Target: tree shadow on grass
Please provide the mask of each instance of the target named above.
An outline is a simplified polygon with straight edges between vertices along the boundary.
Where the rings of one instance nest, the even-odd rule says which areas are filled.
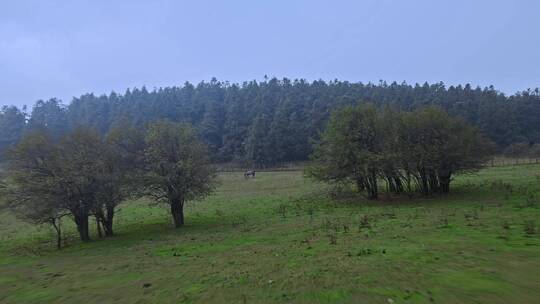
[[[68,253],[83,250],[100,250],[135,246],[147,242],[165,242],[170,239],[178,237],[179,235],[198,234],[202,232],[210,234],[216,232],[226,232],[231,229],[234,229],[231,224],[238,215],[231,213],[225,214],[203,214],[205,216],[187,215],[185,226],[178,228],[174,228],[169,215],[148,220],[136,221],[127,219],[121,224],[115,226],[115,235],[110,237],[105,237],[99,238],[97,234],[95,224],[92,224],[90,228],[91,234],[91,240],[88,242],[81,242],[73,226],[65,230],[63,237],[63,248],[57,251],[55,240],[48,228],[44,226],[41,232],[29,237],[13,240],[1,250],[0,255],[13,258],[22,257],[37,257],[55,254]]]

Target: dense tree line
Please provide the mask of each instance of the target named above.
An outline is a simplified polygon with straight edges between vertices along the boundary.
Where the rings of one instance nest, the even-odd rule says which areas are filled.
[[[531,146],[540,142],[540,95],[538,89],[526,91],[507,97],[492,88],[474,88],[469,85],[446,86],[441,83],[417,85],[391,83],[367,84],[342,81],[313,81],[281,79],[272,78],[261,82],[254,81],[237,84],[213,80],[195,85],[186,82],[183,86],[160,88],[149,91],[145,88],[128,90],[122,94],[113,93],[106,95],[85,94],[72,100],[67,106],[56,99],[36,102],[29,113],[14,107],[4,107],[0,112],[0,149],[15,143],[26,132],[45,129],[56,139],[79,126],[91,127],[104,135],[117,126],[128,122],[140,127],[159,119],[192,124],[208,146],[213,162],[243,162],[255,165],[271,165],[277,162],[307,160],[312,150],[311,140],[317,140],[334,109],[363,102],[370,102],[378,107],[389,106],[396,110],[408,111],[430,105],[435,105],[477,127],[503,151],[512,144],[519,143]]]
[[[127,198],[150,197],[159,202],[169,204],[175,227],[184,226],[184,205],[186,201],[203,197],[213,190],[215,174],[210,164],[206,145],[199,140],[196,132],[191,126],[167,121],[156,121],[143,130],[124,125],[111,129],[107,136],[103,136],[90,127],[78,127],[57,137],[44,130],[37,130],[27,134],[7,153],[7,163],[0,186],[0,195],[10,209],[24,220],[39,224],[49,223],[56,229],[58,247],[61,248],[61,236],[60,219],[65,216],[72,218],[82,241],[90,241],[89,221],[92,217],[96,222],[97,233],[100,237],[113,235],[113,224],[116,207]]]
[[[453,175],[464,172],[478,170],[486,163],[493,151],[493,144],[482,136],[478,129],[470,126],[460,119],[450,117],[445,111],[433,106],[415,110],[411,112],[397,111],[387,108],[379,110],[372,105],[366,104],[355,106],[348,106],[338,110],[333,114],[320,140],[316,145],[312,156],[315,164],[307,170],[308,175],[318,180],[340,185],[355,184],[358,191],[366,191],[369,199],[377,199],[381,181],[385,181],[388,191],[398,194],[417,191],[425,195],[433,193],[448,193]]]

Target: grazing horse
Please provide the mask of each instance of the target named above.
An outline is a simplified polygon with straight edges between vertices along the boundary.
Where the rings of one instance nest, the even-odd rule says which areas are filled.
[[[244,172],[244,176],[246,179],[250,177],[255,178],[255,173],[257,173],[253,170],[248,170]]]

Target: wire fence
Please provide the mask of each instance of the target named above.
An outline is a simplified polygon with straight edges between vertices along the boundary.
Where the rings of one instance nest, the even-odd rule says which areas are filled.
[[[259,172],[294,171],[302,171],[312,163],[304,160],[304,162],[285,162],[267,166],[261,165],[249,166],[236,163],[224,163],[216,165],[218,172],[244,172],[248,170],[255,170]]]
[[[523,157],[517,158],[501,156],[497,156],[487,163],[487,166],[491,167],[510,166],[521,165],[540,164],[540,158],[528,157]]]
[[[302,162],[284,162],[266,166],[262,165],[254,166],[243,165],[238,163],[222,163],[216,165],[218,172],[244,172],[248,170],[255,170],[259,172],[302,171],[307,167],[314,163],[307,161]],[[525,157],[517,158],[501,156],[497,156],[486,163],[486,167],[495,167],[510,166],[521,165],[540,164],[540,158]]]

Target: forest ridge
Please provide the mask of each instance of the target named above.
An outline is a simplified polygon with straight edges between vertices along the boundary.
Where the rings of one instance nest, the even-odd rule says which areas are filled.
[[[4,150],[18,141],[22,135],[33,130],[46,129],[52,136],[60,136],[78,126],[90,126],[105,135],[112,127],[127,124],[141,127],[150,122],[162,119],[192,124],[209,147],[212,158],[215,162],[243,162],[255,165],[270,165],[280,162],[307,160],[312,150],[312,142],[317,139],[327,122],[332,111],[346,105],[354,105],[362,102],[404,110],[412,110],[428,105],[437,105],[453,116],[459,117],[476,126],[502,150],[515,143],[525,143],[531,146],[540,142],[540,93],[538,89],[525,91],[507,96],[490,87],[482,88],[469,85],[446,86],[442,83],[416,85],[381,82],[377,84],[352,83],[345,81],[316,81],[280,79],[272,78],[261,82],[253,81],[235,84],[214,79],[194,85],[186,82],[183,86],[165,87],[149,91],[145,87],[126,90],[123,94],[113,93],[98,96],[91,93],[75,98],[67,105],[55,98],[37,101],[29,112],[12,106],[4,106],[0,113],[0,148]]]

